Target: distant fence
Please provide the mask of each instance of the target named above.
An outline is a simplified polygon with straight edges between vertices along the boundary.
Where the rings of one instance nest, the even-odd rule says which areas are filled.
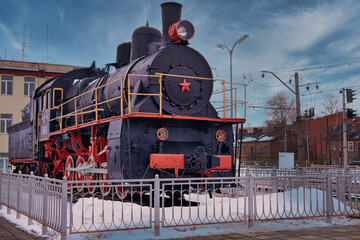
[[[60,233],[63,240],[69,234],[137,229],[152,229],[155,236],[160,235],[160,229],[168,227],[237,222],[247,222],[250,228],[257,221],[319,217],[325,217],[327,222],[331,222],[331,216],[359,215],[360,183],[360,175],[353,171],[337,170],[318,171],[310,169],[281,170],[277,169],[248,169],[241,170],[240,177],[224,178],[160,179],[156,177],[155,179],[73,181],[57,180],[31,175],[0,173],[0,208],[6,205],[9,215],[12,209],[17,212],[17,219],[22,215],[27,216],[31,225],[33,220],[43,224],[43,234],[50,228]]]

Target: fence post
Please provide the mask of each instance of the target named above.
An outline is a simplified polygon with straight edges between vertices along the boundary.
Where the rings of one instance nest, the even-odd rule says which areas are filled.
[[[249,194],[249,185],[248,180],[250,176],[249,169],[250,168],[247,168],[245,173],[245,177],[247,178],[246,182],[245,191],[245,195],[248,196]]]
[[[248,189],[248,228],[250,228],[254,226],[253,220],[254,220],[254,184],[254,180],[252,177],[248,177],[246,181],[247,181],[246,186]]]
[[[45,174],[45,177],[43,181],[43,208],[42,225],[42,235],[45,235],[47,232],[47,223],[48,203],[48,174]]]
[[[155,175],[154,184],[154,224],[155,222],[154,229],[154,236],[160,236],[160,184],[159,175],[157,174]]]
[[[61,230],[60,228],[61,234],[61,240],[66,240],[67,238],[67,177],[65,176],[64,175],[62,183],[62,187],[61,198],[62,198],[61,203]]]
[[[0,173],[0,210],[2,210],[2,207],[3,203],[2,198],[3,184],[2,177],[3,179],[3,173]]]
[[[30,183],[29,196],[28,207],[29,211],[28,215],[29,213],[28,220],[28,225],[32,225],[33,224],[32,215],[32,211],[33,207],[32,206],[33,192],[35,191],[34,184],[34,174],[32,171],[30,174],[30,179],[29,177]]]
[[[278,192],[277,179],[277,173],[275,167],[274,167],[272,171],[272,179],[271,177],[272,181],[272,193],[276,193]]]
[[[11,193],[10,189],[11,189],[10,185],[11,181],[10,182],[11,176],[10,172],[8,175],[9,176],[8,179],[8,186],[7,193],[8,191],[7,200],[7,214],[11,214],[11,210],[9,204],[10,206],[10,193]]]
[[[17,193],[16,210],[16,219],[20,219],[21,215],[20,214],[20,197],[21,189],[21,185],[20,181],[21,175],[22,174],[21,171],[19,171],[17,177]]]
[[[327,184],[326,191],[326,223],[327,223],[331,224],[332,222],[331,215],[332,217],[333,209],[332,192],[332,184],[330,175],[327,172],[326,183]]]

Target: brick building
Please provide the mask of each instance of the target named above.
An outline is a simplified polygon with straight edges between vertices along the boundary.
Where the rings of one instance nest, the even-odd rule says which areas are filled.
[[[322,117],[305,119],[301,121],[304,151],[303,162],[298,162],[297,157],[297,151],[296,126],[293,127],[289,126],[286,139],[284,132],[270,132],[263,128],[244,129],[241,156],[241,160],[244,165],[277,165],[279,152],[295,152],[295,163],[299,166],[310,166],[311,164],[330,165],[334,164],[337,165],[341,164],[343,160],[342,141],[342,113],[337,113]],[[349,164],[360,164],[360,117],[355,117],[352,119],[346,119],[348,134],[347,133]],[[287,147],[285,148],[285,141]]]
[[[342,129],[342,117],[343,115],[342,112],[337,113],[318,118],[311,118],[307,120],[302,120],[303,138],[304,150],[304,159],[310,164],[314,164],[329,165],[334,163],[335,154],[338,159],[339,157],[339,148],[335,149],[332,149],[333,145],[330,141],[329,135],[331,134],[331,141],[342,142],[342,134],[334,134],[333,132],[338,132],[340,131],[335,129]],[[346,119],[346,121],[350,126],[354,125],[355,127],[357,122],[360,122],[360,117],[355,117],[352,119]],[[296,132],[296,129],[293,130]]]
[[[16,61],[0,60],[0,77],[1,83],[0,106],[0,170],[5,170],[8,165],[8,139],[7,128],[13,124],[19,123],[21,120],[21,111],[30,101],[30,96],[34,90],[48,79],[61,75],[69,71],[79,68],[79,67],[64,65],[29,62]]]
[[[347,136],[348,160],[350,165],[360,165],[360,123],[354,121],[346,124]],[[343,133],[343,128],[342,124],[337,127],[331,131],[327,137],[327,141],[329,142],[330,148],[330,160],[332,165],[343,165],[343,137],[342,139]]]
[[[296,145],[292,144],[295,140],[295,135],[291,132],[291,127],[290,125],[285,135],[285,131],[270,132],[265,128],[248,128],[244,129],[242,145],[241,154],[241,160],[244,165],[275,166],[279,165],[278,164],[278,160],[279,152],[287,151],[291,152],[295,151]]]

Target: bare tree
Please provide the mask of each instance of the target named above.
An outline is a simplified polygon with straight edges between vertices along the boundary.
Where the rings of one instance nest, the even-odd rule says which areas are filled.
[[[265,113],[267,114],[269,118],[265,122],[267,126],[271,129],[276,130],[284,130],[284,129],[287,125],[291,125],[296,118],[296,113],[295,102],[294,98],[291,98],[283,92],[280,92],[275,95],[269,99],[266,102],[269,107],[269,110]]]
[[[326,97],[325,99],[322,105],[323,105],[323,110],[320,112],[324,115],[330,115],[339,112],[341,112],[341,104],[339,100],[334,94],[327,95],[327,99]]]

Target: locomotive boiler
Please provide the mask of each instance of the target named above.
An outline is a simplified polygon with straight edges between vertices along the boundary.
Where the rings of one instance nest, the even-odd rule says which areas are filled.
[[[47,81],[34,91],[30,104],[23,110],[23,122],[9,128],[9,149],[10,161],[15,167],[15,171],[26,173],[33,171],[38,175],[47,174],[52,177],[60,178],[65,175],[68,180],[91,180],[152,178],[157,174],[164,178],[181,177],[234,176],[235,165],[233,124],[245,122],[245,118],[226,118],[226,114],[221,118],[209,100],[213,94],[214,82],[210,66],[204,57],[198,51],[188,46],[195,31],[191,21],[181,19],[181,3],[162,3],[162,32],[148,25],[138,28],[133,32],[132,41],[118,45],[116,63],[108,64],[106,69],[97,69],[94,62],[89,68],[78,69]],[[88,186],[88,191],[94,191],[94,186]],[[115,67],[115,71],[108,73],[111,66]],[[224,97],[227,90],[223,89]]]

